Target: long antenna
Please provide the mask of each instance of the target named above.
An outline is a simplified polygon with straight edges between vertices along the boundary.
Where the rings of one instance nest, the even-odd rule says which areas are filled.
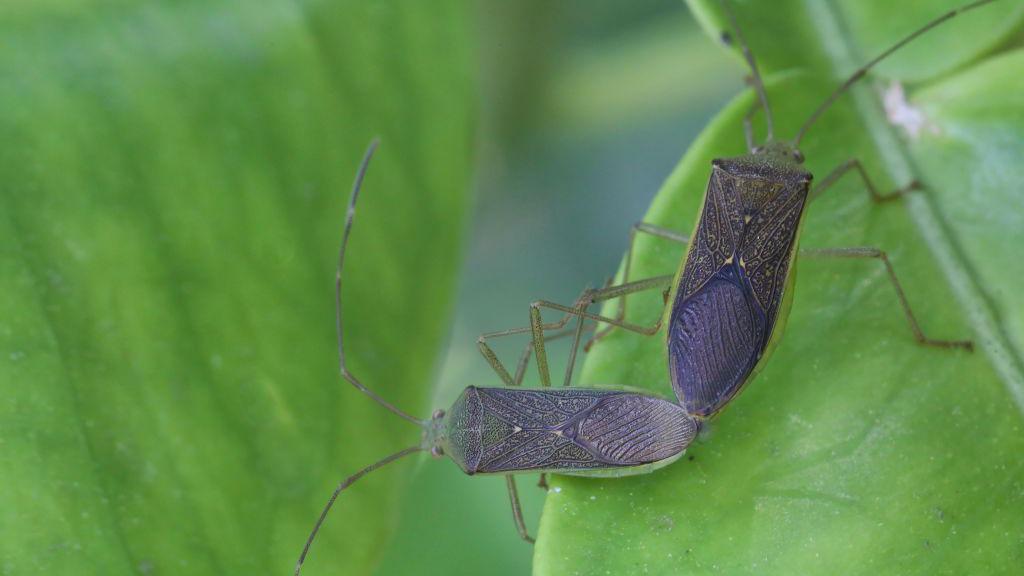
[[[896,51],[919,36],[946,21],[958,15],[996,0],[978,0],[950,11],[936,18],[898,42],[856,71],[825,100],[811,115],[798,132],[793,144],[797,147],[811,125],[842,95],[855,83],[863,77],[870,69]]]
[[[343,342],[343,328],[341,295],[342,291],[342,273],[346,249],[353,224],[357,199],[370,161],[379,143],[379,139],[373,138],[363,158],[354,181],[350,200],[348,206],[342,242],[339,252],[336,280],[336,324],[340,372],[343,378],[349,382],[357,389],[396,415],[406,420],[421,426],[426,425],[425,421],[414,417],[385,400],[367,388],[352,374],[347,370]]]
[[[294,576],[299,576],[303,564],[314,540],[326,517],[340,493],[365,475],[375,470],[410,454],[424,449],[420,446],[414,446],[402,450],[368,466],[347,478],[337,486],[325,506],[306,542],[295,568]],[[371,153],[376,142],[371,147]]]
[[[735,33],[743,55],[746,60],[752,74],[753,86],[765,112],[765,116],[767,132],[767,141],[773,140],[773,118],[769,105],[764,85],[761,77],[754,57],[742,34],[734,13],[727,0],[720,0],[724,10],[729,20],[731,27]]]

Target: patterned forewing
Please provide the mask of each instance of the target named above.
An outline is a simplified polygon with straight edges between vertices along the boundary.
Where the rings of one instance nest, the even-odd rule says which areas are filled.
[[[754,294],[772,324],[780,304],[789,267],[792,253],[795,248],[796,237],[799,221],[802,215],[806,195],[805,191],[795,187],[786,188],[782,198],[752,221],[741,248],[742,258],[746,274]]]
[[[737,226],[736,207],[733,179],[717,170],[713,170],[708,185],[698,225],[693,234],[692,244],[682,271],[677,297],[677,301],[691,295],[713,276],[721,264],[737,249]]]
[[[606,463],[624,466],[644,464],[659,461],[679,454],[691,443],[697,432],[697,424],[682,407],[661,399],[635,394],[622,394],[604,399],[581,420],[576,430],[577,441],[589,447]]]

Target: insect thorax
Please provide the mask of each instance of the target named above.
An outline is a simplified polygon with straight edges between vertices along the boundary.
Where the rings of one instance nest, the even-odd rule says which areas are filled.
[[[785,276],[777,265],[794,247],[797,227],[801,218],[808,193],[811,174],[795,163],[781,160],[776,155],[762,154],[714,160],[700,219],[694,234],[693,245],[684,264],[678,297],[684,299],[690,297],[725,265],[735,262],[751,280],[752,288],[762,308],[769,310],[778,303],[774,301],[778,295],[773,276]]]

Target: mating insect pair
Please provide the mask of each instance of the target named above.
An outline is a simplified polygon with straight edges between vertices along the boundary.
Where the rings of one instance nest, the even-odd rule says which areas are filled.
[[[993,1],[982,0],[942,15],[887,50],[849,77],[810,115],[792,142],[774,140],[771,110],[757,67],[730,11],[726,11],[750,69],[759,104],[744,118],[748,155],[715,161],[697,224],[678,273],[637,281],[629,281],[634,240],[639,232],[682,243],[689,239],[676,232],[640,223],[631,231],[622,284],[586,292],[572,307],[539,300],[530,307],[530,327],[487,334],[479,342],[482,353],[508,387],[466,389],[447,412],[439,410],[428,420],[417,419],[371,392],[346,368],[342,336],[341,272],[360,186],[374,146],[370,148],[359,170],[351,198],[338,265],[337,320],[341,374],[348,382],[395,414],[423,428],[421,442],[376,462],[346,479],[334,491],[308,539],[295,569],[297,575],[316,535],[339,493],[365,474],[409,454],[428,450],[435,456],[449,455],[467,473],[505,474],[517,528],[524,539],[530,539],[522,519],[513,472],[552,472],[590,476],[621,476],[648,472],[675,461],[692,441],[704,420],[718,414],[760,370],[780,336],[793,295],[793,270],[798,255],[878,259],[882,262],[917,341],[928,346],[970,348],[970,342],[929,339],[921,330],[885,252],[872,248],[801,251],[797,245],[806,205],[847,172],[857,172],[875,201],[897,197],[912,187],[880,195],[857,159],[844,163],[813,189],[798,144],[817,119],[870,68],[917,36],[957,14]],[[553,337],[574,336],[564,383],[568,386],[587,320],[608,325],[593,337],[598,340],[611,327],[652,335],[661,330],[662,317],[649,327],[625,321],[625,296],[647,290],[666,290],[669,373],[678,404],[649,393],[625,389],[551,388],[545,343]],[[520,388],[528,355],[523,356],[513,376],[486,344],[489,338],[530,332],[543,389]],[[755,146],[750,120],[757,109],[763,110],[767,128],[767,141]],[[589,304],[621,298],[615,317],[587,312]],[[540,316],[543,307],[565,313],[560,321],[546,325]],[[575,317],[576,329],[548,337],[546,332],[566,326]]]

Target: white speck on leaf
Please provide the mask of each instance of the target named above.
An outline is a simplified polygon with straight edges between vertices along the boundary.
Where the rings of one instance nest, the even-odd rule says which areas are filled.
[[[920,109],[914,107],[908,102],[902,85],[897,81],[893,81],[883,95],[883,104],[888,121],[893,125],[902,128],[911,139],[917,139],[922,130],[926,129],[932,134],[940,134],[938,126],[928,120]]]

